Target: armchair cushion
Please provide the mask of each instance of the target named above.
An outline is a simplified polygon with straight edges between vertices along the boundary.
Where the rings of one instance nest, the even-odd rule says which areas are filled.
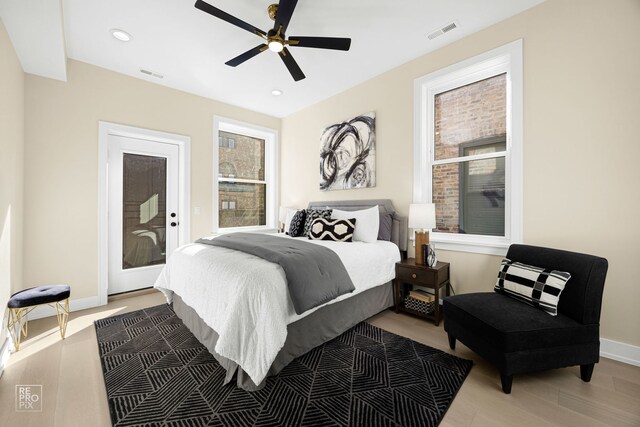
[[[445,327],[447,321],[465,326],[467,333],[475,338],[493,352],[506,353],[553,347],[561,347],[569,344],[585,344],[599,340],[598,324],[583,325],[571,318],[560,313],[554,317],[550,316],[541,310],[524,304],[504,295],[489,292],[458,295],[444,299]]]

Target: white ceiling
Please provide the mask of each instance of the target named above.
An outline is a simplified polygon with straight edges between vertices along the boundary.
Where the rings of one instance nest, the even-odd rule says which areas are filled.
[[[66,57],[63,30],[61,5],[59,0],[0,0],[0,15],[10,37],[22,66],[25,72],[59,80],[66,81]]]
[[[268,50],[234,69],[225,65],[226,61],[261,43],[261,38],[194,8],[195,0],[61,0],[66,51],[68,57],[156,83],[279,117],[283,117],[345,90],[388,70],[539,4],[544,0],[414,0],[391,1],[369,0],[299,0],[286,36],[312,36],[351,37],[352,43],[350,52],[291,47],[291,51],[307,78],[295,83],[278,55]],[[270,0],[206,0],[211,4],[265,31],[273,25],[266,12]],[[433,40],[428,40],[427,34],[453,21],[457,22],[458,28]],[[116,41],[108,31],[113,28],[121,28],[132,34],[133,40],[128,43]],[[11,27],[7,21],[28,19],[23,16],[15,17],[3,13],[2,17],[11,35]],[[139,73],[142,68],[164,75],[162,80]],[[57,4],[60,0],[27,0],[27,3],[50,3]],[[44,65],[41,71],[28,71],[52,77]],[[284,92],[279,98],[270,94],[274,88]],[[43,33],[39,38],[45,40],[59,35]],[[25,56],[39,56],[47,53],[29,51]],[[0,0],[0,4],[21,2],[26,0]],[[31,24],[29,31],[41,31]]]

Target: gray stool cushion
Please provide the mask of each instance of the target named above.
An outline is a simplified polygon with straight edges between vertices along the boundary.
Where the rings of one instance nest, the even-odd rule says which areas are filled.
[[[70,286],[66,285],[47,285],[43,286],[35,287],[20,291],[12,295],[8,303],[8,308],[14,309],[21,308],[43,304],[58,302],[69,298],[70,294]]]

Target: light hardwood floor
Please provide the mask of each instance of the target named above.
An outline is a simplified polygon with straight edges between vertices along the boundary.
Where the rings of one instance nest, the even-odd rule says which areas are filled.
[[[449,351],[444,327],[435,327],[433,323],[390,311],[386,311],[370,319],[371,323],[389,331],[474,361],[474,366],[444,418],[441,426],[640,426],[640,368],[603,358],[596,366],[591,383],[584,383],[580,380],[578,367],[550,371],[514,377],[512,395],[502,394],[498,372],[459,342],[456,351]],[[23,344],[20,351],[11,356],[0,382],[0,426],[12,427],[81,426],[111,426],[104,384],[98,355],[93,320],[163,303],[164,299],[159,292],[152,291],[141,295],[122,297],[111,301],[104,307],[72,313],[69,320],[66,340],[60,339],[55,318],[31,321],[29,325],[30,336]],[[41,384],[43,388],[43,411],[39,413],[15,412],[15,385]]]

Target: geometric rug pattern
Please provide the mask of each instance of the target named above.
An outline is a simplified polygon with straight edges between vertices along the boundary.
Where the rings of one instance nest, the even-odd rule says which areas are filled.
[[[182,323],[169,306],[165,304],[96,321],[95,326],[112,422],[116,426],[435,426],[439,424],[471,368],[473,363],[362,322],[336,338],[314,349],[290,363],[279,375],[268,378],[264,388],[255,392],[248,392],[237,387],[234,380],[224,385],[225,371],[207,350]]]

